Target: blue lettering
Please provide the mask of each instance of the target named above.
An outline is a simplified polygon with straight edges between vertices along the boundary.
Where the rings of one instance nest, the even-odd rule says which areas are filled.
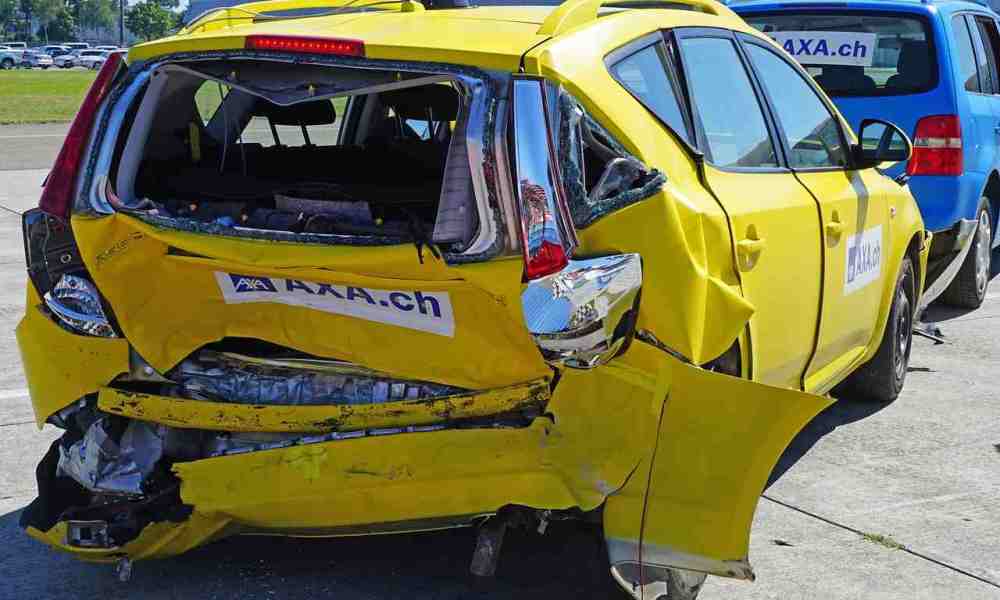
[[[355,300],[358,296],[362,297],[370,304],[375,304],[374,300],[368,292],[362,288],[348,287],[347,290],[347,300]]]
[[[856,41],[854,45],[854,57],[865,58],[867,51],[867,47],[859,41]]]
[[[799,40],[800,44],[798,54],[810,55],[812,52],[810,46],[813,40],[803,39]]]
[[[829,55],[829,49],[827,43],[825,39],[820,39],[818,42],[816,47],[814,51],[814,55],[818,55],[822,53],[822,55],[827,56]]]
[[[414,308],[414,304],[410,301],[411,299],[409,295],[399,292],[394,292],[389,294],[389,301],[398,309],[404,311],[409,311]]]
[[[292,292],[298,289],[303,290],[309,294],[313,294],[316,293],[303,282],[298,280],[287,279],[286,282],[286,291]]]
[[[320,283],[316,291],[316,295],[324,295],[329,294],[339,299],[344,299],[344,296],[340,294],[337,290],[333,288],[330,284]]]
[[[783,49],[790,54],[793,55],[795,54],[795,50],[793,42],[790,38],[783,43]]]
[[[439,304],[436,298],[432,296],[424,296],[421,292],[417,291],[414,294],[414,298],[421,314],[427,314],[426,306],[425,303],[429,303],[434,317],[441,318],[441,313]]]
[[[838,55],[844,57],[851,56],[852,50],[850,44],[845,43],[839,46],[838,51]]]

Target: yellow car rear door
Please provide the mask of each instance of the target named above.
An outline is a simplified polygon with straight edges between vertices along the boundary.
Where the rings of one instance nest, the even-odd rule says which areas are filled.
[[[889,236],[886,200],[874,178],[881,176],[872,170],[851,170],[848,140],[837,117],[799,68],[763,42],[746,36],[743,46],[768,97],[786,150],[789,167],[818,201],[822,217],[824,293],[816,352],[806,372],[805,385],[808,390],[825,389],[856,363],[871,342],[883,294],[884,278],[895,276],[887,273],[884,249]]]

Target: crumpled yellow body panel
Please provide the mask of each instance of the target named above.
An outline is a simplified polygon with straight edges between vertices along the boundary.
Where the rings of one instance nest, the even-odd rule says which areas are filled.
[[[546,407],[552,418],[538,417],[530,427],[513,429],[457,429],[350,439],[178,463],[173,466],[181,482],[181,501],[194,507],[191,517],[178,523],[157,522],[144,529],[136,539],[118,548],[96,550],[71,547],[67,543],[64,523],[45,532],[29,529],[30,534],[55,547],[93,561],[107,561],[124,556],[138,559],[163,557],[180,553],[222,536],[243,532],[264,532],[290,535],[329,536],[429,529],[463,523],[511,504],[553,509],[594,509],[632,477],[643,457],[652,448],[662,399],[655,394],[656,381],[646,368],[660,361],[661,352],[637,343],[615,364],[588,371],[566,371]]]
[[[520,301],[522,264],[519,260],[500,260],[480,265],[449,267],[426,251],[421,265],[413,245],[378,247],[331,246],[209,236],[154,227],[127,215],[119,213],[101,218],[74,217],[72,224],[85,265],[111,307],[128,341],[148,363],[162,373],[205,344],[233,336],[260,339],[314,355],[345,360],[404,378],[439,382],[472,389],[487,389],[542,379],[550,374],[524,325]],[[272,303],[226,304],[216,279],[216,271],[387,290],[413,290],[448,293],[455,316],[453,337],[303,307]]]
[[[625,488],[608,499],[604,515],[612,565],[642,561],[646,565],[687,569],[740,578],[754,578],[748,562],[749,535],[759,496],[784,449],[807,423],[835,400],[831,398],[766,385],[700,369],[666,357],[659,372],[658,393],[665,397],[652,463],[645,461]]]
[[[312,433],[336,431],[352,431],[370,428],[416,426],[502,414],[533,406],[543,406],[549,397],[548,380],[432,399],[405,400],[372,404],[312,405],[264,405],[215,402],[141,393],[105,387],[99,391],[98,408],[102,411],[128,418],[158,423],[179,428],[236,432],[299,432]]]
[[[129,369],[129,344],[123,339],[111,339],[71,334],[41,312],[42,303],[33,285],[28,282],[25,315],[15,332],[37,425],[40,429],[47,418],[85,395],[95,391]]]
[[[580,232],[581,247],[589,252],[638,252],[642,255],[644,277],[638,324],[638,329],[648,329],[662,342],[699,365],[717,357],[730,348],[754,312],[753,306],[741,296],[738,287],[730,285],[711,269],[712,264],[723,265],[730,263],[728,254],[715,250],[720,256],[711,256],[712,247],[706,238],[713,223],[705,216],[683,210],[683,206],[665,192],[609,215]],[[728,248],[728,238],[714,248]],[[727,235],[724,230],[715,234]]]

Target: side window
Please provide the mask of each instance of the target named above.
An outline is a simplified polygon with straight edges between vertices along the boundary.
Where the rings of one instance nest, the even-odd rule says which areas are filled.
[[[963,15],[958,15],[952,18],[952,25],[954,40],[954,46],[957,57],[959,70],[956,74],[959,81],[967,91],[980,91],[974,52],[966,21]]]
[[[992,74],[992,63],[987,57],[986,51],[984,45],[985,36],[981,30],[981,24],[977,23],[978,19],[970,18],[968,24],[970,29],[977,65],[977,73],[980,84],[980,88],[983,93],[993,93],[995,89]]]
[[[195,94],[194,98],[198,113],[204,125],[207,125],[220,106],[224,98],[228,92],[228,88],[223,86],[216,82],[212,81],[206,81],[200,85]]]
[[[643,105],[680,136],[690,141],[690,135],[667,68],[664,46],[661,42],[646,47],[632,54],[612,65],[610,70],[615,79],[636,97]]]
[[[756,44],[748,43],[745,47],[764,86],[768,91],[787,146],[790,151],[789,162],[791,167],[807,168],[814,167],[843,167],[847,165],[848,154],[843,142],[840,129],[836,119],[813,89],[795,69],[775,53]]]
[[[722,38],[680,38],[680,45],[694,110],[706,138],[707,147],[702,149],[711,164],[723,167],[777,167],[776,155],[761,107],[733,41]]]
[[[977,17],[976,20],[980,34],[981,42],[987,65],[987,69],[990,74],[992,82],[992,93],[1000,93],[1000,80],[998,80],[998,74],[1000,62],[1000,34],[998,31],[996,21],[990,18],[984,17]]]

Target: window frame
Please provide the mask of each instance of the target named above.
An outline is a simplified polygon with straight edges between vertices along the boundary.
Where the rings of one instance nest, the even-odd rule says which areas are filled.
[[[633,40],[613,50],[604,57],[604,64],[609,75],[615,81],[631,96],[638,102],[665,128],[690,151],[703,156],[695,135],[692,114],[689,109],[685,86],[676,67],[663,31],[656,30]],[[662,46],[666,79],[670,84],[679,108],[686,132],[679,132],[664,120],[636,94],[628,86],[615,72],[614,67],[636,54],[656,44]]]
[[[853,145],[845,130],[844,124],[835,106],[828,96],[809,74],[801,64],[794,60],[789,60],[764,41],[750,34],[737,32],[736,37],[745,60],[750,66],[750,70],[765,99],[766,109],[778,133],[778,141],[788,169],[794,172],[825,172],[857,170],[852,150]],[[846,154],[846,163],[842,166],[806,167],[793,166],[788,159],[791,155],[791,149],[788,145],[787,138],[769,91],[758,73],[745,47],[748,44],[755,45],[773,54],[793,69],[811,90],[834,122],[843,148]]]
[[[801,15],[824,16],[832,13],[841,16],[895,17],[912,19],[920,22],[923,27],[930,59],[931,77],[925,87],[913,90],[897,91],[893,89],[893,93],[857,94],[853,93],[837,95],[838,98],[871,98],[905,96],[910,96],[930,92],[937,88],[940,82],[940,69],[936,44],[935,29],[929,17],[923,14],[894,8],[890,10],[848,10],[838,9],[834,10],[814,9],[792,11],[788,10],[772,10],[739,12],[740,18],[744,19],[751,28],[758,31],[749,21],[756,17],[766,17],[788,15]],[[761,35],[768,35],[760,31]]]
[[[969,13],[968,18],[975,26],[978,36],[974,37],[974,48],[977,52],[982,51],[992,80],[992,90],[989,95],[1000,95],[1000,56],[1000,30],[995,19],[990,16],[978,13]],[[987,29],[991,25],[997,36],[991,36]],[[980,59],[977,54],[977,61]]]
[[[696,145],[703,153],[705,162],[718,171],[740,173],[786,173],[790,172],[782,144],[768,105],[753,71],[733,31],[725,28],[703,27],[679,27],[667,30],[663,33],[671,37],[677,50],[676,58],[681,76],[680,80],[685,89],[685,97],[694,127]],[[746,73],[753,93],[758,103],[776,159],[777,166],[744,167],[718,166],[710,159],[711,153],[708,149],[707,139],[696,104],[693,100],[689,83],[685,75],[689,69],[680,41],[684,39],[698,39],[701,38],[716,38],[728,40],[733,44],[735,53]]]

